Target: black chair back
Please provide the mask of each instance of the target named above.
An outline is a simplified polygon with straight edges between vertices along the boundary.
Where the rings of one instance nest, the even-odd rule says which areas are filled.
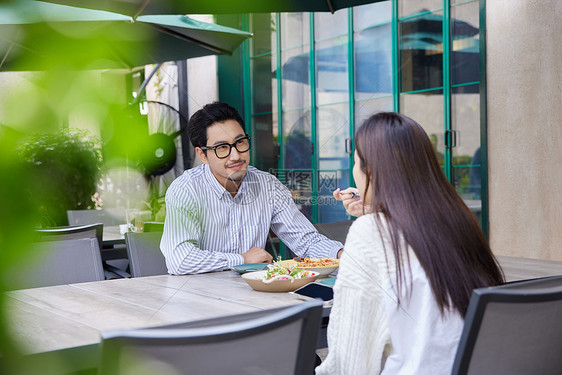
[[[465,324],[456,355],[452,375],[474,374],[515,375],[533,374],[550,375],[560,374],[562,367],[562,275],[510,283],[500,286],[474,290],[466,315]]]
[[[313,225],[317,230],[320,233],[332,240],[338,241],[344,244],[346,239],[349,228],[353,222],[353,220],[346,220],[348,221],[343,221],[331,223],[318,223]]]
[[[17,271],[9,275],[4,275],[16,289],[22,289],[76,283],[104,280],[104,272],[98,244],[96,238],[83,238],[57,241],[39,242],[33,243],[29,253],[32,257],[24,259],[25,263],[17,267]]]
[[[130,272],[132,277],[150,276],[168,274],[165,259],[160,249],[160,243],[163,232],[148,232],[150,233],[141,232],[137,233],[133,232],[129,232],[125,234],[126,249],[129,261]]]
[[[285,374],[308,375],[314,372],[316,342],[321,323],[323,301],[311,300],[280,310],[269,313],[265,312],[263,316],[249,318],[223,324],[217,323],[218,319],[213,320],[214,325],[189,328],[161,328],[106,332],[102,332],[102,347],[101,375],[121,374],[126,369],[138,368],[149,373],[159,366],[163,366],[178,374]]]

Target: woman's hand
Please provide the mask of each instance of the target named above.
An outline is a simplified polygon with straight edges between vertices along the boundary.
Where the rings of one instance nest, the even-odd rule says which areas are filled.
[[[364,205],[359,195],[359,191],[357,188],[349,187],[343,190],[336,189],[333,193],[334,198],[339,201],[342,201],[344,207],[349,215],[356,217],[362,216],[364,213],[369,212],[369,207]]]

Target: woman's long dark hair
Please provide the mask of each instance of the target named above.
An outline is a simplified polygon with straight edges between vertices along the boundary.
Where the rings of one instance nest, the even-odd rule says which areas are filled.
[[[488,286],[502,284],[504,280],[503,274],[474,216],[446,178],[440,166],[431,142],[424,130],[417,122],[401,114],[385,112],[373,115],[357,130],[355,141],[361,169],[367,176],[367,191],[371,190],[373,211],[381,211],[387,222],[396,263],[397,285],[399,289],[404,275],[404,265],[401,259],[408,259],[406,249],[401,247],[400,234],[413,250],[428,278],[435,298],[442,313],[449,308],[457,309],[464,318],[473,289]],[[375,215],[379,231],[383,228],[379,215]]]

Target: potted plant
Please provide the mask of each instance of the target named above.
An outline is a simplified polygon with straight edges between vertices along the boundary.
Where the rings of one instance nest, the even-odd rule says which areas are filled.
[[[23,139],[18,148],[19,155],[25,162],[26,166],[33,177],[34,183],[29,189],[32,199],[36,203],[41,215],[41,226],[55,226],[68,225],[66,211],[71,210],[96,208],[94,197],[102,170],[101,142],[99,138],[92,136],[88,131],[79,129],[63,129],[54,133],[35,134]]]

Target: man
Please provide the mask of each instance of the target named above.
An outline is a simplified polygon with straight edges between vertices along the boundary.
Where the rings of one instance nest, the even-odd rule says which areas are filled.
[[[166,216],[161,247],[170,274],[192,274],[229,269],[233,266],[245,263],[272,262],[272,256],[264,249],[270,228],[293,252],[302,257],[338,257],[343,247],[340,242],[332,241],[321,235],[296,207],[287,188],[274,176],[248,165],[249,161],[250,137],[244,132],[244,123],[238,112],[226,103],[216,102],[205,106],[194,114],[189,121],[188,134],[197,153],[203,164],[186,171],[171,184],[166,194]]]

